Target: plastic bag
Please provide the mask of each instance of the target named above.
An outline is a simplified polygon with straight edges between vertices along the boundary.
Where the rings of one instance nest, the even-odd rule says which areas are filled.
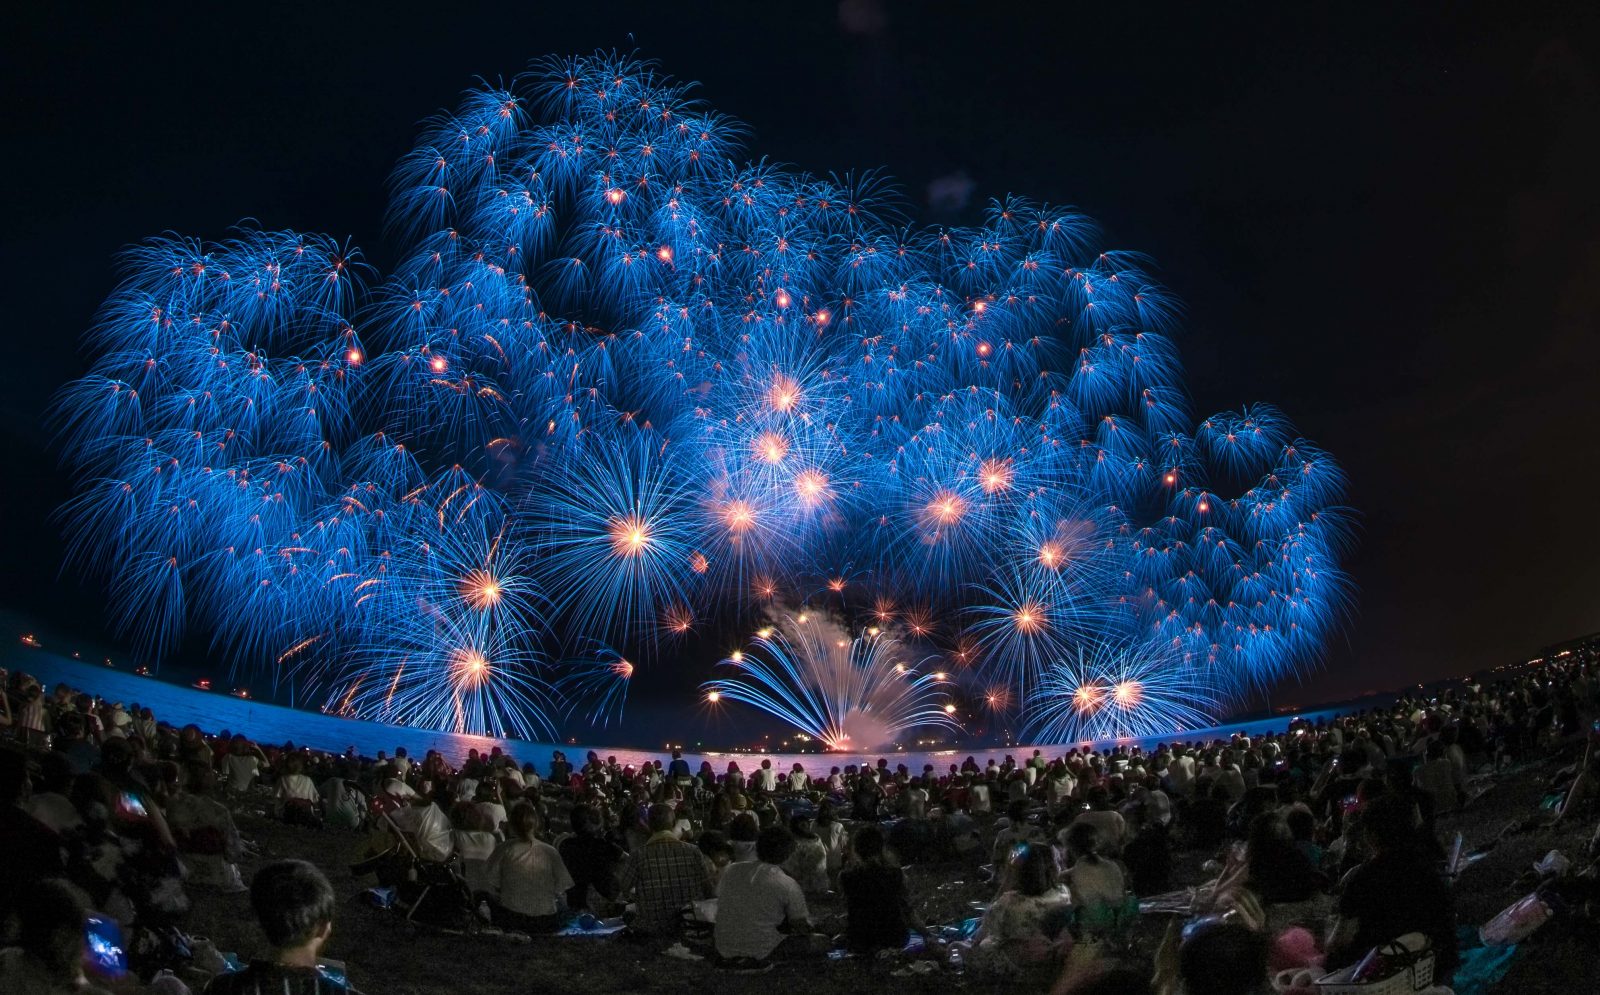
[[[1517,943],[1533,933],[1549,919],[1552,913],[1551,908],[1535,893],[1528,895],[1509,906],[1481,927],[1479,931],[1480,938],[1485,945],[1500,946]]]

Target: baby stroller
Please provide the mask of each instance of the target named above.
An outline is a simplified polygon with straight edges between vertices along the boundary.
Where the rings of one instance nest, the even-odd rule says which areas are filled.
[[[449,822],[434,805],[390,807],[375,803],[374,820],[382,835],[375,841],[376,853],[350,868],[356,877],[370,872],[377,877],[380,891],[392,896],[393,906],[404,911],[406,920],[448,928],[462,928],[475,924],[470,892],[453,856]]]

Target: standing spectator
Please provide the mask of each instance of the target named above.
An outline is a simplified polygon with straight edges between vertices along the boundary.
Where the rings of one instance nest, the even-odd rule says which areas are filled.
[[[688,787],[692,779],[692,774],[689,764],[683,757],[681,749],[674,748],[672,752],[672,758],[667,771],[668,778],[676,785],[680,787]]]

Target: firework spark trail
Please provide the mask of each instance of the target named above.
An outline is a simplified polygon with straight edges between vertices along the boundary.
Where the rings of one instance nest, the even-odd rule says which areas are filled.
[[[1144,737],[1201,728],[1209,725],[1221,700],[1216,689],[1199,670],[1174,659],[1171,647],[1149,642],[1139,643],[1080,645],[1075,652],[1048,667],[1041,678],[1024,736],[1039,742],[1089,742]]]
[[[872,750],[892,745],[912,729],[929,726],[959,728],[948,709],[947,675],[926,669],[931,661],[909,662],[902,645],[893,636],[874,630],[854,636],[833,620],[815,613],[795,612],[758,631],[750,648],[722,662],[730,674],[703,686],[711,701],[731,700],[755,707],[815,739],[831,750]]]
[[[643,61],[601,54],[541,61],[509,87],[481,85],[431,121],[391,176],[390,227],[407,248],[393,274],[379,278],[352,247],[325,236],[242,228],[220,243],[166,235],[127,250],[120,283],[87,336],[97,359],[56,403],[59,448],[78,485],[62,512],[70,564],[107,580],[112,622],[157,658],[202,631],[242,675],[279,679],[286,667],[330,689],[330,702],[363,703],[388,680],[387,716],[483,732],[521,708],[530,729],[554,723],[538,689],[562,682],[559,662],[599,642],[644,663],[689,630],[748,625],[778,598],[812,598],[857,623],[896,615],[904,631],[1016,688],[1023,715],[1054,666],[1087,644],[1149,643],[1176,672],[1202,674],[1224,703],[1315,667],[1354,593],[1342,567],[1353,531],[1341,468],[1268,404],[1191,420],[1177,343],[1179,306],[1139,254],[1103,248],[1097,226],[1076,212],[1014,197],[995,201],[977,229],[910,227],[892,187],[878,173],[818,176],[745,156],[745,130]],[[399,692],[427,679],[466,692],[458,712]],[[489,671],[457,665],[473,653],[490,660]]]

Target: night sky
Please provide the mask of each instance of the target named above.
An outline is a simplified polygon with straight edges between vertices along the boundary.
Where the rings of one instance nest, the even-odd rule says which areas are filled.
[[[1552,642],[1600,629],[1600,445],[1600,15],[1514,5],[1473,11],[1443,2],[1340,7],[1323,12],[1211,4],[1136,11],[1122,5],[845,3],[606,4],[380,7],[293,3],[177,6],[159,15],[128,5],[96,15],[17,3],[5,17],[5,359],[0,411],[7,569],[0,604],[57,629],[102,634],[98,589],[60,575],[62,540],[49,515],[67,495],[41,416],[54,390],[86,368],[79,337],[114,282],[117,249],[165,229],[216,239],[241,219],[352,238],[381,271],[395,260],[382,228],[386,176],[427,115],[450,104],[474,76],[509,77],[545,54],[635,48],[753,129],[752,151],[817,172],[884,166],[926,222],[974,222],[985,200],[1011,192],[1080,208],[1103,223],[1111,246],[1146,251],[1189,310],[1182,346],[1197,415],[1262,400],[1275,403],[1346,466],[1362,521],[1361,547],[1350,565],[1360,591],[1356,616],[1322,672],[1277,699],[1308,703],[1507,662]]]

